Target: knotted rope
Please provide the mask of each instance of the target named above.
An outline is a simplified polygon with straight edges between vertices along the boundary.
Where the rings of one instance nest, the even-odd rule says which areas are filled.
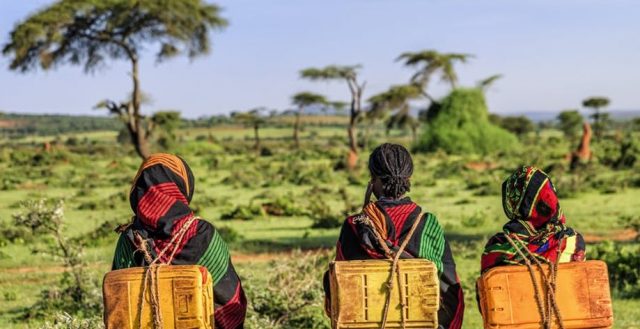
[[[563,239],[558,246],[558,253],[555,264],[544,258],[542,259],[549,267],[549,276],[546,275],[543,269],[542,264],[536,255],[531,252],[517,235],[511,236],[505,232],[506,239],[524,261],[529,271],[534,289],[534,293],[543,328],[550,329],[553,321],[553,316],[555,315],[560,329],[564,329],[562,317],[555,297],[558,266],[560,255],[560,248]],[[540,272],[543,285],[546,286],[545,305],[543,305],[540,289],[535,278],[533,266],[529,258],[532,258]],[[517,241],[520,245],[516,244],[513,238]],[[526,250],[526,254],[522,252],[522,249]]]
[[[137,241],[138,251],[142,251],[145,261],[149,264],[145,269],[142,293],[140,297],[138,313],[139,315],[139,328],[143,328],[142,317],[144,306],[144,300],[148,284],[151,288],[150,293],[154,328],[159,329],[163,329],[163,324],[162,315],[160,311],[159,288],[158,278],[159,268],[164,265],[170,265],[186,233],[191,226],[198,218],[193,215],[184,223],[180,229],[172,238],[166,246],[160,251],[155,259],[152,258],[146,241],[141,235],[136,232],[135,236]],[[174,247],[166,263],[159,262],[161,257],[168,251],[170,246]]]
[[[376,239],[381,246],[386,257],[392,261],[392,265],[389,278],[385,285],[387,289],[387,295],[383,313],[383,316],[380,329],[385,329],[391,302],[391,293],[396,276],[397,275],[399,281],[400,279],[398,262],[408,243],[415,231],[423,216],[419,216],[414,222],[410,230],[397,251],[394,252],[389,249],[385,241],[365,214],[362,220],[363,223],[370,226]],[[401,323],[403,329],[406,327],[406,316],[405,311],[408,306],[405,303],[404,289],[400,289]]]

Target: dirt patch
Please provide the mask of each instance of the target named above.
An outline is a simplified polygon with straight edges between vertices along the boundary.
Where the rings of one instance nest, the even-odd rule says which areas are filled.
[[[588,243],[600,242],[605,241],[630,241],[635,239],[638,237],[638,233],[631,229],[622,230],[613,232],[609,234],[604,235],[594,234],[583,234],[584,239]]]
[[[22,125],[19,121],[11,120],[0,120],[0,128],[13,128]]]

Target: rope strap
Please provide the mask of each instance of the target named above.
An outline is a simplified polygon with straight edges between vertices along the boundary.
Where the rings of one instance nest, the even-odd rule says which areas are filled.
[[[558,264],[560,257],[560,247],[563,241],[562,239],[558,247],[558,254],[555,263],[549,262],[546,258],[542,258],[542,261],[549,266],[549,276],[545,274],[542,264],[538,257],[530,251],[517,235],[512,236],[505,232],[506,239],[524,261],[528,269],[534,289],[534,293],[538,310],[540,315],[542,328],[547,329],[551,329],[554,315],[556,317],[560,329],[564,329],[564,325],[555,296],[557,286],[556,284],[557,280]],[[541,295],[540,288],[536,280],[533,265],[530,260],[532,258],[536,266],[539,270],[541,275],[542,284],[546,287],[546,291],[544,303]],[[526,254],[521,250],[525,250]]]
[[[144,306],[144,300],[148,286],[150,286],[150,293],[154,328],[160,329],[164,328],[162,316],[160,309],[158,273],[161,266],[171,264],[178,249],[186,233],[192,225],[198,218],[193,215],[184,223],[180,229],[172,238],[166,246],[160,251],[155,259],[152,259],[147,242],[141,235],[136,232],[135,237],[137,241],[138,250],[142,252],[145,260],[148,264],[144,273],[143,290],[140,297],[138,313],[139,315],[139,327],[143,329],[142,317]],[[166,263],[160,262],[160,258],[164,255],[172,245],[173,249]]]
[[[364,220],[363,222],[371,227],[375,237],[376,237],[384,252],[386,257],[392,261],[392,265],[389,278],[386,284],[387,290],[387,295],[382,318],[381,329],[385,329],[386,324],[391,301],[391,293],[396,276],[397,275],[399,282],[400,278],[399,271],[398,262],[405,249],[418,226],[418,225],[423,217],[421,214],[414,222],[410,230],[397,251],[395,252],[389,249],[385,241],[369,220]],[[409,306],[405,304],[405,300],[403,295],[404,291],[400,288],[401,300],[401,313],[402,329],[406,327],[405,309]]]

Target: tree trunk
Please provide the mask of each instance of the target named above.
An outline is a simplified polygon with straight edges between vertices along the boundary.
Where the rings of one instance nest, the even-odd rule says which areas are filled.
[[[259,126],[258,124],[254,124],[254,135],[255,143],[254,147],[256,151],[259,151],[261,147],[260,146],[259,128]]]
[[[356,126],[357,119],[361,112],[361,98],[362,94],[365,84],[359,85],[355,79],[348,82],[352,96],[350,118],[348,129],[349,147],[349,162],[348,160],[349,169],[354,169],[357,163],[358,155],[357,143]]]
[[[301,113],[303,110],[301,106],[296,114],[294,125],[293,137],[295,146],[298,150],[300,148],[299,135],[300,123],[301,117]]]
[[[412,143],[415,144],[417,140],[417,128],[416,126],[412,126],[411,128],[412,136]]]
[[[601,132],[600,115],[599,108],[596,107],[594,108],[595,112],[594,117],[594,121],[593,128],[595,135],[597,141],[600,141],[601,135],[602,132]]]
[[[138,73],[138,61],[136,55],[131,55],[132,67],[132,73],[131,73],[133,85],[132,98],[128,109],[129,113],[129,123],[132,140],[136,151],[143,160],[149,157],[151,154],[148,143],[148,133],[143,125],[144,118],[140,115],[141,95]]]

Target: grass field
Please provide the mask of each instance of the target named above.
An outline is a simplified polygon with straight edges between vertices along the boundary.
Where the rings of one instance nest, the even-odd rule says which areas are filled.
[[[261,130],[264,145],[272,151],[272,157],[255,156],[251,150],[253,130],[231,126],[211,129],[194,129],[181,132],[182,140],[175,151],[183,156],[192,167],[196,178],[196,192],[192,204],[201,216],[211,221],[218,227],[229,227],[242,237],[231,243],[233,259],[247,289],[266,289],[263,274],[269,272],[275,259],[290,258],[294,249],[332,251],[340,229],[312,229],[312,220],[306,215],[278,217],[259,214],[248,220],[222,220],[221,216],[238,206],[243,207],[277,196],[289,197],[301,209],[307,208],[312,198],[324,198],[328,206],[338,212],[344,208],[344,201],[336,192],[343,186],[351,204],[361,203],[368,173],[362,168],[354,174],[334,170],[332,166],[344,156],[344,130],[338,127],[308,127],[303,133],[304,150],[292,153],[288,144],[291,133],[289,128],[266,128]],[[96,132],[75,137],[96,141],[91,146],[75,150],[59,145],[54,146],[55,155],[45,162],[19,168],[11,163],[11,152],[18,151],[33,154],[41,152],[38,144],[53,138],[33,137],[16,144],[6,141],[0,164],[5,182],[22,172],[23,178],[0,191],[0,222],[11,223],[12,214],[20,211],[19,202],[43,197],[65,199],[65,233],[72,237],[87,235],[106,221],[127,222],[131,215],[126,195],[139,161],[128,149],[115,143],[115,132]],[[481,249],[488,236],[500,230],[504,220],[498,187],[508,171],[523,162],[539,158],[540,147],[532,146],[531,154],[507,158],[453,157],[440,154],[416,155],[411,197],[426,210],[436,214],[450,241],[466,294],[465,328],[481,328],[481,322],[472,288],[478,274]],[[590,247],[601,240],[631,241],[634,237],[621,219],[640,214],[640,190],[627,182],[638,175],[637,167],[627,170],[601,171],[593,178],[591,187],[578,190],[561,200],[569,225],[586,235]],[[65,270],[59,259],[31,251],[34,244],[18,242],[4,244],[0,249],[0,328],[21,328],[38,327],[42,319],[25,322],[17,318],[39,299],[43,288],[56,285]],[[109,269],[117,234],[113,233],[85,250],[83,257],[93,278],[98,281]],[[622,299],[616,297],[614,301],[616,328],[640,328],[640,299]],[[477,171],[464,167],[469,162],[490,162],[495,165],[492,170]],[[561,143],[540,166],[560,161],[565,145]],[[557,170],[559,189],[571,185],[563,180],[570,175]],[[389,139],[407,144],[410,139],[395,132]],[[372,138],[379,141],[388,139],[380,131]],[[600,181],[610,182],[607,188],[599,188]],[[205,140],[208,135],[214,136],[214,142]],[[321,280],[322,272],[318,271],[316,279]],[[325,192],[312,194],[314,188]]]

